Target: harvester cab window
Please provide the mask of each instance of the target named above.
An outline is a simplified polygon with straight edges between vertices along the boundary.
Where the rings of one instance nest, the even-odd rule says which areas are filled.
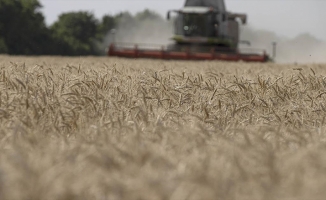
[[[183,27],[184,35],[187,36],[200,36],[202,37],[207,35],[206,25],[207,23],[207,15],[205,14],[190,14],[186,13],[188,14],[183,14]]]
[[[209,15],[209,19],[207,20],[209,25],[208,29],[209,33],[209,37],[218,37],[219,27],[220,29],[220,24],[217,18],[217,14],[215,13],[213,13]]]

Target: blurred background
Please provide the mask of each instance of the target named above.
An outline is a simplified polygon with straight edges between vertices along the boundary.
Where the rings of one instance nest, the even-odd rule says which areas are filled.
[[[173,22],[165,20],[167,10],[183,8],[184,0],[14,0],[0,0],[0,53],[16,55],[65,55],[69,56],[86,55],[104,55],[105,49],[112,41],[140,43],[166,44],[170,42],[169,38],[173,35]],[[250,41],[253,47],[266,49],[269,54],[272,50],[272,42],[277,42],[277,62],[326,62],[326,21],[326,13],[322,10],[326,8],[326,1],[320,0],[225,0],[227,9],[232,12],[247,13],[249,23],[241,28],[241,39]],[[112,29],[117,31],[112,35]]]

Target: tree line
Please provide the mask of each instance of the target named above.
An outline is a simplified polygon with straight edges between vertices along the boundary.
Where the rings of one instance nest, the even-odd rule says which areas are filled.
[[[69,56],[84,55],[99,55],[103,54],[103,42],[109,31],[117,27],[117,25],[126,21],[131,24],[147,19],[160,18],[162,17],[152,11],[148,10],[132,15],[128,12],[124,12],[114,15],[107,14],[100,19],[96,18],[92,12],[85,11],[62,13],[52,25],[47,26],[45,22],[45,18],[41,10],[42,6],[38,0],[0,0],[0,54],[23,55],[65,55]]]

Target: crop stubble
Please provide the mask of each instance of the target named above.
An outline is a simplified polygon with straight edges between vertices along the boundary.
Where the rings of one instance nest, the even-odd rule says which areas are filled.
[[[112,58],[80,57],[74,58],[50,57],[18,57],[0,56],[0,199],[6,200],[99,199],[169,199],[173,200],[192,199],[252,199],[322,199],[326,194],[326,135],[325,131],[326,101],[326,65],[317,64],[305,65],[253,64],[243,63],[135,60]]]

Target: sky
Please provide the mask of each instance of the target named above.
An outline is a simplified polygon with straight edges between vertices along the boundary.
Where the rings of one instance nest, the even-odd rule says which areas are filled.
[[[326,41],[326,0],[225,0],[226,6],[228,11],[246,13],[248,16],[248,24],[254,28],[257,29],[267,30],[276,32],[278,35],[292,38],[302,33],[309,33],[318,38]],[[42,11],[46,18],[46,21],[48,25],[52,24],[57,19],[58,15],[64,12],[77,11],[89,11],[94,13],[97,18],[99,18],[106,14],[115,14],[123,11],[127,11],[134,13],[141,11],[147,8],[155,11],[163,15],[165,15],[168,10],[182,8],[184,4],[184,0],[39,0],[43,6]]]

